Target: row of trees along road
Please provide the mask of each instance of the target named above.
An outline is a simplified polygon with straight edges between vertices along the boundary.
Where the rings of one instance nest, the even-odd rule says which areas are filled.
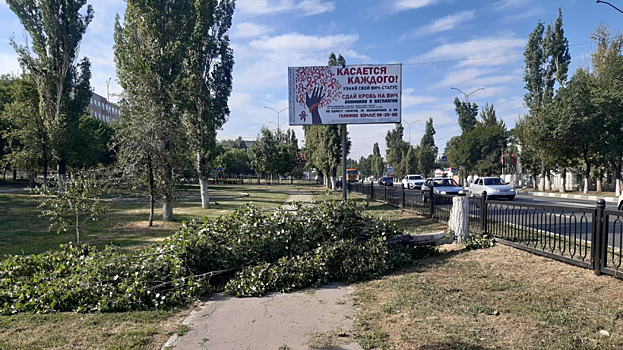
[[[212,169],[216,140],[216,132],[227,120],[229,113],[227,102],[231,92],[233,57],[228,35],[234,10],[234,0],[171,1],[145,2],[128,0],[123,21],[117,16],[114,29],[114,55],[119,83],[123,89],[119,103],[121,117],[111,141],[126,181],[136,185],[147,185],[151,199],[150,226],[153,222],[154,202],[163,202],[163,219],[173,220],[173,191],[176,180],[194,172],[200,180],[203,208],[208,206],[207,178]],[[8,0],[7,4],[20,20],[30,40],[26,47],[12,41],[24,74],[19,77],[3,77],[0,85],[1,141],[3,162],[10,162],[13,167],[34,171],[42,168],[45,182],[50,164],[56,164],[60,180],[64,179],[68,167],[88,167],[102,162],[103,157],[113,159],[107,144],[113,132],[90,116],[87,111],[92,93],[90,87],[91,70],[88,57],[77,61],[80,42],[94,15],[94,9],[84,0]]]
[[[91,72],[88,57],[79,61],[77,57],[81,40],[94,15],[93,8],[89,5],[82,12],[87,0],[53,1],[7,0],[9,7],[17,15],[29,38],[28,45],[20,46],[11,38],[11,43],[16,51],[23,74],[19,76],[4,76],[0,85],[0,116],[2,159],[4,167],[19,168],[33,172],[43,168],[43,179],[47,181],[50,167],[56,164],[59,179],[64,180],[68,166],[83,167],[90,166],[106,160],[102,159],[110,154],[106,148],[107,138],[111,137],[111,130],[91,119],[86,110],[91,98],[90,84]]]
[[[323,181],[324,185],[331,189],[336,189],[336,179],[338,167],[341,163],[342,153],[342,129],[340,125],[304,125],[303,128],[305,136],[305,153],[308,163],[316,168]],[[331,53],[328,60],[328,66],[342,66],[347,63],[341,54],[336,57],[334,53]],[[347,140],[347,155],[350,149],[351,141]]]
[[[119,82],[124,90],[120,102],[120,128],[116,141],[119,151],[119,161],[129,179],[136,184],[148,184],[151,201],[150,226],[153,219],[154,203],[157,199],[163,202],[163,220],[173,220],[173,191],[176,178],[185,171],[190,159],[194,160],[194,170],[199,177],[203,207],[207,208],[209,204],[208,183],[217,131],[227,120],[229,113],[227,102],[231,92],[233,62],[233,52],[229,45],[229,31],[234,8],[234,0],[145,2],[128,0],[123,25],[118,15],[115,22],[114,52]]]
[[[551,170],[561,173],[563,182],[559,188],[561,192],[565,191],[564,181],[568,172],[584,177],[583,190],[587,194],[589,178],[596,178],[597,191],[601,191],[601,179],[605,173],[614,174],[617,194],[621,189],[621,176],[623,153],[623,40],[621,33],[612,34],[606,24],[600,24],[590,36],[596,48],[590,55],[590,65],[580,66],[567,82],[567,71],[570,60],[567,41],[564,37],[561,11],[553,25],[548,25],[544,35],[543,24],[539,22],[530,36],[525,52],[526,69],[524,78],[527,92],[524,98],[530,113],[519,120],[516,127],[516,135],[521,146],[521,164],[535,176],[541,174],[539,189],[551,190],[549,176]]]
[[[395,179],[399,179],[408,174],[424,174],[428,176],[432,175],[435,168],[439,165],[437,161],[438,150],[434,140],[435,131],[431,117],[426,123],[425,132],[418,146],[414,146],[403,140],[404,134],[404,128],[401,124],[397,124],[393,130],[388,131],[385,138],[386,146],[386,155],[384,160],[380,152],[378,143],[374,144],[372,154],[367,157],[360,157],[359,161],[349,159],[348,166],[357,168],[362,175],[366,175],[370,174],[378,178],[384,175],[388,166],[392,167]]]

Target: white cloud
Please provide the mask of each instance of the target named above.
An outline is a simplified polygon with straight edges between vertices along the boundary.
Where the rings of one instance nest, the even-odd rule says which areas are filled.
[[[543,6],[539,5],[540,6],[533,7],[526,11],[517,13],[501,18],[500,22],[506,23],[520,21],[524,19],[535,17],[545,13]]]
[[[529,0],[502,0],[493,4],[495,11],[499,11],[512,8],[516,8],[524,6],[530,2]]]
[[[408,88],[403,91],[402,96],[402,107],[405,108],[421,104],[436,102],[437,98],[433,96],[414,96],[410,95],[414,92],[414,88]]]
[[[397,12],[404,11],[414,9],[416,9],[428,6],[436,3],[438,1],[436,0],[399,0],[394,2],[392,6],[396,13]]]
[[[282,0],[278,1],[270,0],[239,0],[237,3],[237,9],[243,14],[252,15],[250,16],[273,14],[287,12],[297,12],[302,16],[307,16],[327,12],[332,12],[335,8],[335,2],[324,2],[321,0],[305,0],[297,2],[292,0]]]
[[[431,23],[418,29],[414,33],[414,35],[419,36],[431,34],[450,30],[455,28],[460,23],[472,20],[475,16],[475,11],[465,11],[454,14],[449,15],[445,17],[438,19]]]
[[[21,72],[18,60],[17,54],[13,52],[14,53],[4,52],[0,52],[0,74],[7,74],[11,73],[16,75]]]
[[[436,85],[438,87],[451,87],[455,85],[466,82],[472,82],[476,79],[484,75],[489,74],[495,71],[491,69],[483,69],[471,68],[458,71],[451,71],[447,73],[445,78]]]
[[[321,37],[319,36],[310,36],[296,33],[292,33],[273,37],[268,37],[252,41],[250,44],[251,47],[261,50],[272,51],[296,51],[307,52],[326,51],[337,48],[346,48],[350,46],[358,40],[358,35],[334,35]]]
[[[232,37],[243,38],[255,37],[263,35],[268,33],[272,31],[272,29],[264,26],[251,23],[247,22],[245,23],[241,23],[237,25],[235,31],[232,35]]]
[[[489,37],[471,40],[466,42],[446,44],[437,47],[425,54],[411,60],[411,63],[425,62],[439,60],[447,61],[454,60],[465,60],[459,63],[462,66],[489,66],[505,64],[522,58],[522,53],[527,39],[522,39],[511,37]]]

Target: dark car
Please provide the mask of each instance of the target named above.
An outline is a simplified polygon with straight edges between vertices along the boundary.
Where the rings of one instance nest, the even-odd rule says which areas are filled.
[[[378,182],[379,185],[389,186],[393,186],[393,178],[389,177],[382,177]]]

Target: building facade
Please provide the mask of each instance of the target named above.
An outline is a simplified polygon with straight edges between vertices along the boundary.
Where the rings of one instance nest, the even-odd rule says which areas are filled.
[[[117,105],[109,101],[104,97],[93,92],[88,109],[91,114],[97,119],[103,122],[108,123],[116,122],[119,118],[119,110]]]

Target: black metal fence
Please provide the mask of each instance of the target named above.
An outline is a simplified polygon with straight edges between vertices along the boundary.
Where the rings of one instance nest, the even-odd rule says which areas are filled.
[[[593,270],[597,274],[607,274],[622,278],[623,274],[621,270],[623,262],[623,211],[605,209],[605,203],[603,199],[597,202],[595,208],[580,208],[568,206],[559,206],[523,204],[510,201],[490,200],[485,196],[478,198],[469,198],[469,231],[492,235],[499,242],[537,254]],[[348,191],[359,193],[370,199],[384,201],[391,205],[412,210],[421,215],[430,217],[440,221],[448,221],[452,204],[452,196],[438,195],[420,190],[408,190],[399,185],[391,187],[359,183],[348,183]]]

